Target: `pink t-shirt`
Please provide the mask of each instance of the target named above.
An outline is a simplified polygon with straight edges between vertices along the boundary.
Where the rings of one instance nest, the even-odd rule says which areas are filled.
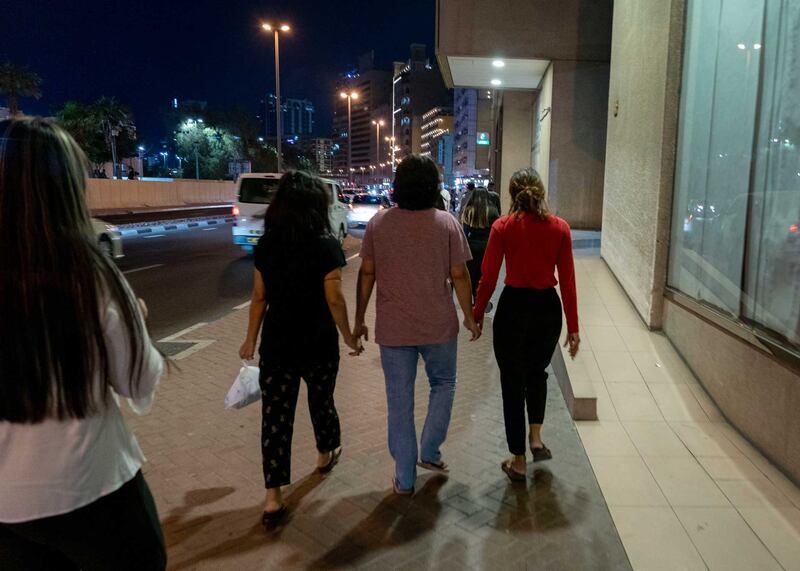
[[[435,209],[416,211],[393,208],[379,212],[369,223],[362,244],[360,256],[375,263],[377,290],[377,318],[375,328],[375,339],[378,344],[388,346],[410,346],[446,343],[459,333],[459,324],[449,280],[451,267],[471,260],[470,249],[461,226],[453,216],[446,212]]]

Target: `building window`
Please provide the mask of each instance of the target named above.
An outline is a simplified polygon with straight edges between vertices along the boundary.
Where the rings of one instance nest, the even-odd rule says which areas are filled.
[[[796,40],[800,25],[800,4],[794,0],[689,0],[688,7],[669,275],[670,286],[731,316],[784,345],[800,348],[800,136],[800,42]]]

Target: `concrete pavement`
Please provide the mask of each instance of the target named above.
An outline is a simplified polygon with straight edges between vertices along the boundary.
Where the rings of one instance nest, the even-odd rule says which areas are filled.
[[[246,328],[247,311],[239,310],[176,339],[197,341],[197,351],[181,359],[161,384],[152,415],[141,418],[126,414],[149,460],[144,470],[156,498],[168,544],[171,569],[293,569],[316,568],[431,569],[627,569],[629,563],[585,453],[554,381],[550,383],[549,406],[544,437],[556,457],[550,462],[529,468],[529,484],[511,484],[498,466],[506,454],[498,374],[492,354],[490,328],[476,344],[462,336],[459,354],[459,382],[450,434],[443,451],[452,471],[448,480],[422,472],[414,499],[396,498],[391,493],[392,463],[386,447],[386,403],[377,347],[370,343],[362,358],[343,357],[336,398],[342,422],[344,454],[341,462],[326,479],[313,474],[315,449],[303,388],[299,401],[293,447],[293,483],[287,494],[291,515],[285,527],[268,535],[259,524],[264,495],[259,444],[260,409],[257,404],[240,411],[224,411],[222,400],[240,366],[237,352]],[[429,390],[420,369],[417,396],[417,421],[422,421]],[[346,296],[353,301],[358,260],[345,269]]]

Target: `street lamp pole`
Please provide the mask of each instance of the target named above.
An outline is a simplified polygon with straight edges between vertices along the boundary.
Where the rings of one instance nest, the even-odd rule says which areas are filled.
[[[382,126],[385,125],[385,121],[382,119],[377,120],[373,120],[372,122],[376,127],[376,164],[380,162],[381,158],[381,146],[380,131]]]
[[[357,100],[359,96],[357,92],[353,91],[347,92],[342,91],[339,96],[343,99],[347,99],[348,125],[348,160],[347,162],[348,172],[352,173],[353,169],[352,168],[352,100]],[[350,173],[350,182],[353,183],[353,175]]]
[[[274,36],[275,66],[276,100],[276,142],[277,164],[277,172],[282,172],[282,110],[280,86],[280,52],[279,31],[288,32],[292,29],[285,24],[279,26],[273,26],[267,23],[263,23],[262,28],[267,31],[272,31]]]

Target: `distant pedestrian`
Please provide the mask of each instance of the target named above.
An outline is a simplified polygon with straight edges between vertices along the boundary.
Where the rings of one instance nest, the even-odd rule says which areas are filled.
[[[265,232],[256,247],[254,281],[247,336],[240,350],[240,358],[253,359],[260,329],[260,384],[262,391],[262,450],[266,497],[262,522],[266,527],[278,523],[286,513],[281,487],[290,484],[293,425],[301,378],[306,382],[310,412],[318,451],[317,468],[320,473],[329,473],[338,461],[342,451],[339,419],[334,402],[334,392],[340,360],[337,326],[353,356],[362,352],[360,341],[352,333],[342,289],[342,268],[346,263],[340,244],[334,235],[329,220],[330,195],[323,182],[317,177],[301,172],[289,172],[281,178],[277,191],[266,213]]]
[[[475,309],[476,320],[482,321],[486,306],[495,289],[500,269],[504,258],[506,262],[506,280],[494,320],[494,350],[500,370],[506,435],[512,458],[502,463],[502,470],[513,480],[526,480],[525,409],[527,405],[529,431],[529,445],[534,462],[550,459],[552,454],[542,441],[541,432],[547,399],[546,370],[560,335],[562,324],[562,308],[555,286],[559,281],[566,316],[568,333],[566,344],[573,359],[580,346],[575,278],[570,229],[566,222],[549,212],[545,198],[545,190],[539,174],[534,169],[523,169],[514,174],[510,182],[511,214],[497,220],[492,228],[484,260]],[[554,275],[557,268],[558,282]]]
[[[21,118],[0,122],[0,566],[3,570],[68,569],[162,570],[166,565],[165,546],[153,498],[141,472],[145,457],[121,415],[118,396],[129,399],[135,412],[146,412],[164,368],[163,358],[150,341],[145,323],[146,309],[113,263],[97,245],[85,200],[87,160],[75,141],[60,127],[45,119]]]
[[[498,213],[502,213],[501,201],[500,196],[495,190],[495,185],[494,181],[490,181],[487,185],[490,203],[495,207]]]
[[[435,209],[439,194],[439,173],[435,163],[429,158],[413,154],[398,165],[394,186],[398,207],[379,212],[368,224],[362,245],[355,333],[368,339],[365,314],[374,287],[377,282],[377,314],[375,340],[379,345],[387,392],[389,450],[395,461],[394,489],[397,494],[411,494],[414,490],[417,466],[445,473],[448,467],[442,460],[441,447],[447,436],[456,385],[456,362],[459,325],[451,288],[451,281],[465,316],[464,324],[476,341],[481,333],[473,317],[471,303],[471,287],[466,262],[471,258],[468,245],[460,225],[451,214]],[[419,453],[414,418],[414,399],[417,365],[420,355],[424,362],[431,389],[428,409]]]
[[[481,187],[473,191],[468,202],[461,210],[461,220],[470,248],[472,259],[467,264],[470,274],[473,291],[473,300],[475,300],[481,276],[481,268],[492,225],[499,217],[499,212],[490,201],[488,192],[485,188]],[[487,311],[491,311],[491,307],[487,307]]]

